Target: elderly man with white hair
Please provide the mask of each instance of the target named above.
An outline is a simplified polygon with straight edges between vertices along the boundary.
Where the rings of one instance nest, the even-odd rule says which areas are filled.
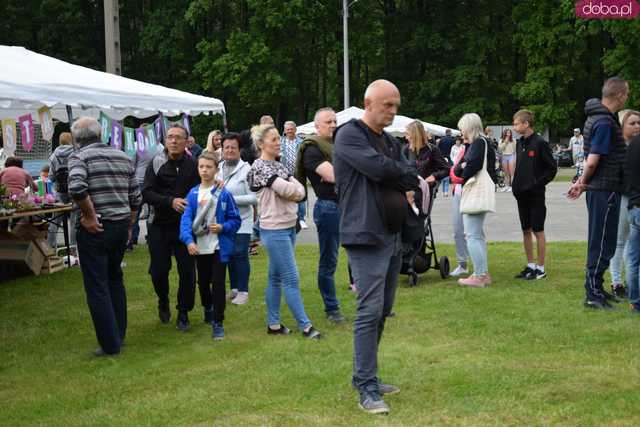
[[[365,93],[364,102],[365,112],[361,120],[353,120],[336,129],[333,153],[333,163],[340,210],[340,242],[346,249],[357,288],[357,310],[353,328],[354,332],[354,362],[352,384],[360,393],[360,408],[369,413],[389,413],[389,408],[380,396],[399,392],[399,388],[382,382],[378,376],[378,349],[386,318],[392,311],[401,263],[401,241],[400,234],[408,208],[406,193],[416,189],[418,185],[417,171],[402,157],[400,143],[392,136],[385,132],[384,128],[392,123],[400,105],[400,92],[394,84],[385,80],[377,80],[370,84]]]
[[[280,161],[282,164],[291,175],[295,175],[296,160],[302,140],[297,134],[297,127],[295,122],[291,121],[286,121],[284,125],[284,131],[282,136],[280,139]],[[299,223],[302,229],[307,229],[308,227],[305,221],[306,213],[306,201],[303,201],[298,204],[298,217]]]

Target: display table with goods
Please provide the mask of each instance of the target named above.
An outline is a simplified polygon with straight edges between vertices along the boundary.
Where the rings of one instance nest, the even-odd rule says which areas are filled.
[[[17,195],[9,195],[5,187],[0,184],[0,223],[8,222],[12,230],[0,233],[0,261],[23,261],[34,274],[51,273],[63,268],[61,259],[56,256],[56,251],[47,244],[45,236],[46,232],[38,229],[36,224],[45,225],[54,224],[63,229],[64,240],[67,256],[67,264],[71,266],[68,221],[69,216],[73,209],[71,204],[56,203],[53,195],[47,194],[43,196],[29,194]],[[8,230],[8,226],[2,228]]]

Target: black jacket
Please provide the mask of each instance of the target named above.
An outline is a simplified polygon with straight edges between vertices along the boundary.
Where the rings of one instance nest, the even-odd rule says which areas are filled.
[[[385,132],[383,136],[386,144],[385,153],[379,151],[373,146],[371,131],[362,121],[352,120],[337,128],[334,135],[333,163],[340,210],[340,241],[343,246],[360,245],[381,246],[385,241],[384,237],[390,233],[387,227],[389,221],[383,201],[386,193],[395,192],[404,197],[403,191],[415,189],[417,185],[417,171],[409,165],[402,155],[400,143],[393,137]],[[401,205],[405,210],[396,214],[405,216],[408,204]]]
[[[546,185],[553,180],[557,172],[557,165],[548,142],[539,135],[535,133],[526,138],[522,137],[517,141],[516,154],[516,165],[515,174],[513,179],[512,190],[515,197],[524,196],[528,194],[544,194]]]
[[[437,146],[431,144],[427,144],[420,149],[417,155],[410,150],[408,145],[406,145],[403,151],[405,156],[410,162],[415,161],[418,172],[421,177],[426,179],[428,176],[433,175],[437,180],[441,180],[449,175],[449,166],[445,158],[440,150]]]
[[[466,149],[464,157],[462,161],[458,163],[454,170],[455,175],[462,178],[466,181],[472,177],[479,171],[482,169],[485,155],[485,146],[487,146],[488,144],[486,169],[494,183],[496,182],[495,169],[495,151],[491,143],[487,144],[487,139],[484,137],[478,137]],[[461,163],[466,163],[466,166],[463,168]]]
[[[630,143],[627,149],[626,164],[626,180],[627,186],[625,192],[629,199],[629,205],[640,207],[640,136],[636,136]],[[627,206],[620,207],[626,209]]]
[[[165,149],[154,157],[148,166],[145,175],[142,191],[144,201],[151,206],[149,221],[154,224],[163,225],[173,225],[178,226],[182,215],[172,208],[172,202],[174,198],[185,198],[191,189],[200,182],[195,161],[189,156],[185,154],[178,160],[171,160]]]
[[[591,140],[596,124],[611,127],[611,137],[609,154],[601,156],[597,167],[590,180],[587,184],[587,190],[623,192],[624,188],[624,165],[626,158],[626,146],[619,123],[615,115],[604,106],[599,99],[589,99],[585,105],[585,112],[587,116],[583,131],[584,141],[584,148],[585,158],[588,156],[591,145]]]

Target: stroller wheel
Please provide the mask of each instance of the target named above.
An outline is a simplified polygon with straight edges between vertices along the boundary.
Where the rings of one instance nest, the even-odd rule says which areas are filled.
[[[417,273],[414,272],[409,275],[409,286],[413,287],[417,285],[418,280],[418,276]]]
[[[444,256],[440,258],[439,263],[440,268],[439,269],[441,277],[441,278],[445,279],[449,277],[450,269],[450,265],[448,257]]]

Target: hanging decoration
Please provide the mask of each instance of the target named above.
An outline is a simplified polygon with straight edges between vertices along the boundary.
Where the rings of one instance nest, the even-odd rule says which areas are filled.
[[[17,138],[16,121],[12,119],[3,119],[1,122],[3,138],[4,147],[4,151],[8,158],[9,157],[14,156],[16,148]]]
[[[47,141],[51,142],[54,134],[54,128],[52,116],[51,111],[47,106],[43,106],[42,108],[38,109],[38,117],[41,128],[42,138]]]
[[[33,146],[35,141],[35,131],[33,121],[31,114],[27,114],[19,117],[19,124],[21,132],[21,142],[23,147],[26,152],[31,152]]]

